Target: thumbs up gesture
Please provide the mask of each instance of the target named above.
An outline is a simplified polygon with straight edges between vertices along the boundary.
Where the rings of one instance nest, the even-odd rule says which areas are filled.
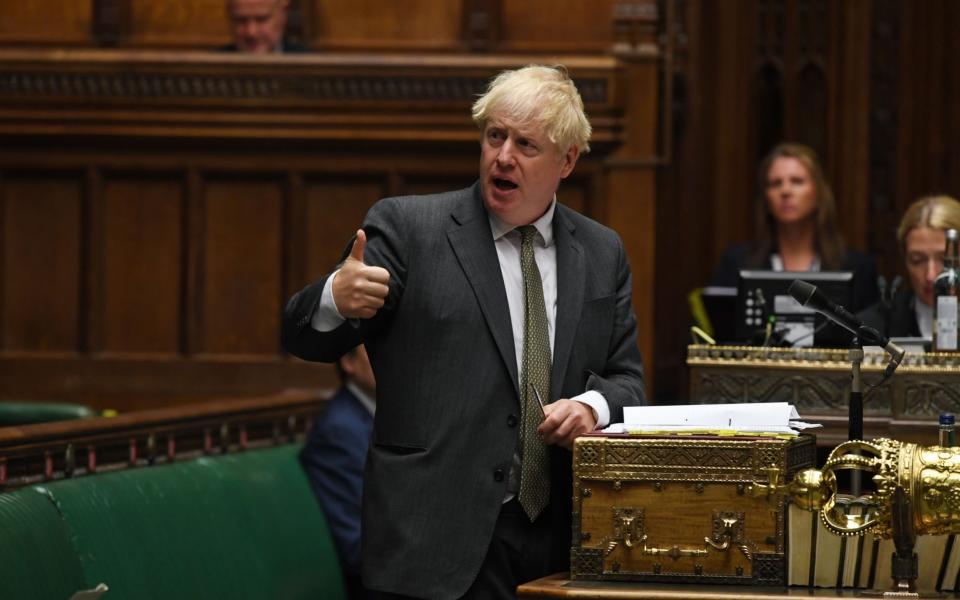
[[[389,272],[384,268],[365,265],[364,260],[365,247],[367,242],[365,232],[361,229],[356,232],[356,237],[349,256],[342,265],[332,285],[333,299],[340,314],[346,318],[372,318],[383,305],[388,294]]]
[[[348,319],[368,319],[377,313],[387,296],[390,273],[384,268],[367,266],[363,261],[363,254],[367,247],[367,234],[359,228],[349,255],[340,267],[337,277],[333,280],[333,299],[341,315]]]

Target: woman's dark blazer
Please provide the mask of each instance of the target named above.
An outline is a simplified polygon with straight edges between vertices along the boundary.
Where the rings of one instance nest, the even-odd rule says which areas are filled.
[[[879,290],[877,284],[877,272],[873,258],[848,247],[845,254],[840,270],[853,272],[853,299],[851,307],[844,307],[853,312],[860,311],[879,301]],[[736,287],[738,283],[739,270],[747,268],[764,269],[773,269],[769,258],[761,265],[748,265],[752,249],[751,244],[736,244],[726,249],[710,281],[710,285]]]

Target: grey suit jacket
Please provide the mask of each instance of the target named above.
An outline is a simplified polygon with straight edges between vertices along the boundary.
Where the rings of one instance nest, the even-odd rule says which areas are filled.
[[[361,341],[365,342],[377,380],[378,396],[373,436],[365,472],[362,536],[363,579],[370,588],[425,598],[457,598],[465,592],[474,579],[486,553],[505,492],[506,480],[517,442],[517,418],[520,414],[517,365],[505,288],[479,184],[468,188],[438,195],[384,199],[371,208],[362,226],[368,238],[364,262],[386,268],[391,276],[386,304],[373,319],[347,322],[330,333],[317,333],[309,324],[327,278],[305,288],[289,301],[283,316],[283,344],[291,353],[308,360],[332,361]],[[609,404],[612,422],[622,420],[622,406],[644,402],[643,374],[631,301],[631,278],[622,242],[613,231],[559,204],[554,216],[558,296],[551,390],[551,399],[572,397],[588,389],[600,390]],[[553,447],[550,515],[565,541],[570,540],[570,451]],[[558,545],[553,567],[561,571],[569,561],[569,543]]]

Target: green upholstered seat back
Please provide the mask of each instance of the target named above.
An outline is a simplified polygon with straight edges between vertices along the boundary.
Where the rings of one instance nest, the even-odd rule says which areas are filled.
[[[345,596],[337,559],[323,514],[297,461],[297,445],[287,446],[64,480],[33,488],[34,492],[47,494],[60,511],[83,571],[85,588],[104,582],[111,588],[104,598],[204,598],[337,599]]]
[[[89,406],[78,404],[43,402],[28,402],[0,401],[0,426],[9,426],[88,418],[98,416],[98,412]]]
[[[23,489],[0,495],[0,598],[20,599],[51,599],[66,600],[75,592],[86,587],[80,561],[75,552],[65,523],[51,499],[33,489]]]

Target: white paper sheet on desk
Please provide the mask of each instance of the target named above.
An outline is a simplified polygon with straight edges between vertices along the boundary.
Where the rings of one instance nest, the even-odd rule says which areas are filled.
[[[611,425],[606,431],[617,432],[669,431],[718,431],[763,432],[794,434],[801,430],[821,425],[802,422],[794,406],[787,403],[741,403],[737,404],[717,404],[650,406],[633,406],[624,408],[624,423]]]

